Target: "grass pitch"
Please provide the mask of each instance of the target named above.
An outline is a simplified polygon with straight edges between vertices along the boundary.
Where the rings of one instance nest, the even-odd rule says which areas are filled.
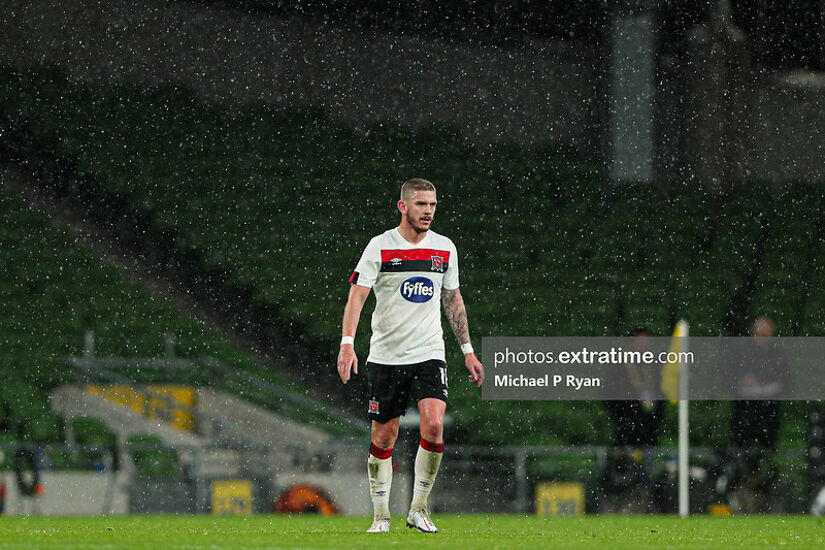
[[[71,548],[190,549],[304,548],[343,549],[388,547],[460,550],[464,549],[606,548],[616,549],[669,548],[822,548],[825,543],[825,521],[807,516],[756,516],[727,518],[697,517],[683,520],[672,516],[595,516],[580,518],[540,518],[533,516],[473,515],[435,515],[435,520],[441,532],[435,535],[425,535],[406,528],[403,517],[393,517],[393,531],[386,535],[365,535],[370,519],[361,517],[279,516],[266,515],[247,518],[200,516],[40,517],[0,517],[0,548]]]

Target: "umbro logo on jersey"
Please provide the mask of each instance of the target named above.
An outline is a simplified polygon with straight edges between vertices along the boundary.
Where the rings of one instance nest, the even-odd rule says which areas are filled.
[[[401,294],[407,301],[419,303],[428,301],[434,296],[434,286],[432,281],[425,277],[412,277],[403,282],[400,288]]]
[[[450,265],[450,250],[428,249],[381,249],[381,272],[427,272],[448,273]]]

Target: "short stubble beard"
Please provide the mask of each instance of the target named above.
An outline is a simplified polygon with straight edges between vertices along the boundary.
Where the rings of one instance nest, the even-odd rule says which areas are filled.
[[[414,219],[409,213],[405,214],[405,215],[409,225],[419,234],[427,232],[429,229],[429,227],[423,228],[418,226],[414,223]],[[429,222],[432,223],[432,217]]]

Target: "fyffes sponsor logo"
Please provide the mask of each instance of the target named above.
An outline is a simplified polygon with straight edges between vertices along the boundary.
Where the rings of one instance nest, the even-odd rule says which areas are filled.
[[[425,277],[413,277],[403,282],[400,288],[401,295],[408,301],[420,303],[430,300],[434,294],[434,286],[432,281]]]

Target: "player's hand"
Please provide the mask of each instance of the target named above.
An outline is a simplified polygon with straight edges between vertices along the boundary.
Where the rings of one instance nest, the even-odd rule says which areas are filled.
[[[340,347],[337,363],[338,374],[345,385],[349,380],[352,374],[358,374],[358,360],[352,344],[345,344]]]
[[[470,374],[470,382],[475,384],[479,387],[481,386],[484,380],[484,368],[474,353],[465,354],[465,364]]]

